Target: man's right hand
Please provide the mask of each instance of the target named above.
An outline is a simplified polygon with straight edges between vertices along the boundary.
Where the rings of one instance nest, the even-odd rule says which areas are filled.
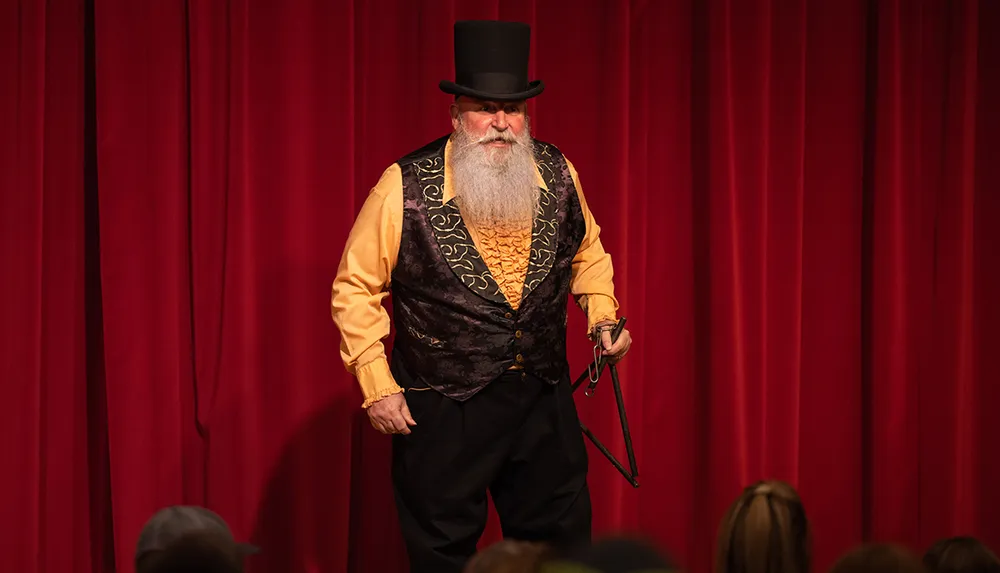
[[[403,393],[396,393],[375,402],[367,409],[368,416],[373,427],[384,434],[411,434],[409,426],[415,426],[416,422],[412,418]]]

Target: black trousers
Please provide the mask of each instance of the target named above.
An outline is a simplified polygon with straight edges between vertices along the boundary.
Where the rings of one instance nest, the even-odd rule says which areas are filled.
[[[506,538],[546,542],[557,547],[584,544],[591,541],[591,504],[587,482],[588,460],[569,381],[553,386],[522,372],[507,372],[466,402],[457,402],[427,387],[409,387],[404,395],[416,424],[409,435],[393,435],[392,477],[399,518],[413,573],[459,573],[474,552],[487,523],[487,490],[492,498]]]

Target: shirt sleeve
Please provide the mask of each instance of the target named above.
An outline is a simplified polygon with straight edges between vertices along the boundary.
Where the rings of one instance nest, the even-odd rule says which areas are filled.
[[[619,305],[614,293],[614,275],[611,255],[605,251],[600,239],[600,228],[588,206],[575,168],[567,158],[567,163],[577,192],[586,226],[585,236],[572,263],[572,273],[571,292],[580,308],[588,315],[588,333],[592,332],[598,324],[616,322]]]
[[[332,318],[341,335],[340,354],[347,370],[356,377],[364,397],[363,408],[367,408],[376,401],[402,391],[391,375],[383,342],[390,332],[390,318],[382,303],[389,293],[391,274],[397,262],[402,222],[402,176],[397,163],[385,171],[377,184],[370,192],[349,234],[332,288],[331,305]]]

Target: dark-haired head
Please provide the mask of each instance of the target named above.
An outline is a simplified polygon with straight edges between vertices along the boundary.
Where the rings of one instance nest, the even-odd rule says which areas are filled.
[[[892,544],[867,544],[858,547],[846,553],[838,559],[830,569],[830,573],[926,573],[923,565],[917,556],[904,547]]]
[[[924,555],[923,562],[931,573],[1000,573],[1000,561],[995,554],[978,539],[968,536],[959,536],[940,540],[932,546]]]
[[[464,568],[464,573],[520,573],[534,571],[548,553],[548,549],[544,544],[515,540],[503,540],[491,545],[473,556]]]
[[[642,537],[626,535],[616,535],[599,540],[592,544],[575,548],[543,564],[540,573],[663,573],[674,572],[678,569],[667,554],[656,543]]]
[[[809,573],[811,566],[811,537],[809,525],[803,505],[796,491],[787,483],[780,481],[761,481],[746,488],[741,495],[731,506],[720,524],[715,563],[715,573]]]
[[[184,535],[172,542],[162,549],[148,552],[136,564],[137,573],[241,573],[243,568],[242,558],[225,537],[217,533],[201,531]]]

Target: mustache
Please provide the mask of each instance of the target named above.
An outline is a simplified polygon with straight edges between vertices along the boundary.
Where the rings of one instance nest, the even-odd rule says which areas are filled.
[[[486,144],[496,142],[505,142],[515,144],[519,143],[517,136],[515,136],[511,130],[500,131],[491,126],[484,135],[474,141],[477,144]]]

